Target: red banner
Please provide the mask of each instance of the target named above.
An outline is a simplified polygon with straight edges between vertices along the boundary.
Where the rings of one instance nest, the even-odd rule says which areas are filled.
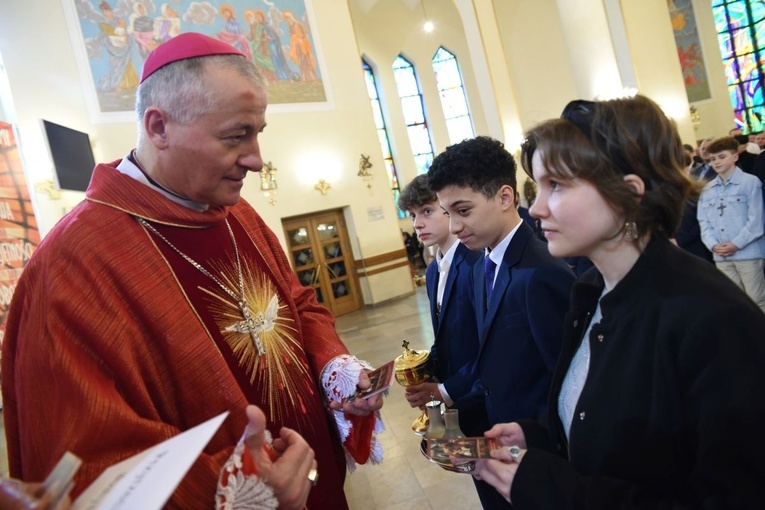
[[[13,128],[10,124],[0,122],[0,345],[5,331],[5,320],[16,284],[25,265],[40,242],[40,236],[21,162],[21,158],[15,140]]]

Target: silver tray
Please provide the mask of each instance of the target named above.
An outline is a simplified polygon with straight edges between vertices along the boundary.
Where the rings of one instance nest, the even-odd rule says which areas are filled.
[[[448,471],[459,473],[463,473],[470,474],[474,469],[476,464],[472,461],[463,464],[455,465],[449,461],[443,461],[435,460],[428,455],[427,450],[427,439],[423,438],[420,444],[420,450],[423,456],[431,462]]]

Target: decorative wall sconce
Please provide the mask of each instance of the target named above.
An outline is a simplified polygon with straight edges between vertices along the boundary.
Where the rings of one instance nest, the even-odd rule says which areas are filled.
[[[332,186],[323,179],[322,179],[315,185],[315,189],[321,192],[322,195],[326,195],[328,190],[332,187]]]
[[[695,105],[691,105],[690,108],[690,118],[693,125],[694,129],[698,129],[701,123],[701,120],[700,115]]]
[[[261,183],[261,189],[265,197],[269,198],[269,202],[273,207],[276,203],[275,196],[278,187],[275,175],[277,170],[270,161],[264,165],[264,166],[260,173]]]
[[[358,176],[367,177],[373,177],[372,173],[369,170],[373,165],[369,160],[371,156],[365,156],[362,152],[359,164],[359,169]]]
[[[45,179],[47,180],[40,181],[35,184],[35,189],[38,191],[47,193],[52,200],[57,200],[61,198],[61,192],[55,188],[55,185],[52,179]]]
[[[359,176],[367,183],[366,185],[370,192],[371,195],[372,191],[372,186],[371,182],[374,176],[369,169],[374,165],[369,161],[371,156],[366,156],[362,153],[360,158],[359,165],[359,172],[356,174]]]

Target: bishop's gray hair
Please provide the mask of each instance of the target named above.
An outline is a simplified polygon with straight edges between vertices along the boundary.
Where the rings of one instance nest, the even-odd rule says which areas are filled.
[[[232,69],[250,81],[255,86],[266,90],[266,81],[254,63],[239,55],[216,55],[185,59],[171,63],[159,69],[146,79],[137,89],[135,110],[138,118],[141,133],[143,133],[142,120],[147,109],[152,106],[156,106],[167,114],[174,120],[182,124],[190,123],[200,116],[213,110],[216,106],[206,78],[207,74],[226,69]]]

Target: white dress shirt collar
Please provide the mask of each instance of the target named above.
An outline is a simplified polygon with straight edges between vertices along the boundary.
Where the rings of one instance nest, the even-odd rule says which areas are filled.
[[[439,276],[437,290],[437,305],[439,309],[442,303],[447,279],[451,264],[454,258],[459,241],[454,241],[445,254],[441,253],[440,248],[438,251],[436,257],[439,272]]]
[[[144,173],[131,161],[129,157],[124,157],[116,168],[120,172],[142,183],[156,191],[172,201],[190,209],[201,212],[206,211],[209,207],[205,204],[200,204],[190,200],[186,200],[172,194],[150,182]]]
[[[507,236],[500,241],[494,249],[485,248],[485,255],[489,256],[492,261],[498,266],[500,265],[504,257],[505,252],[511,241],[514,235],[524,221],[520,218],[518,222],[515,226],[508,234]]]

